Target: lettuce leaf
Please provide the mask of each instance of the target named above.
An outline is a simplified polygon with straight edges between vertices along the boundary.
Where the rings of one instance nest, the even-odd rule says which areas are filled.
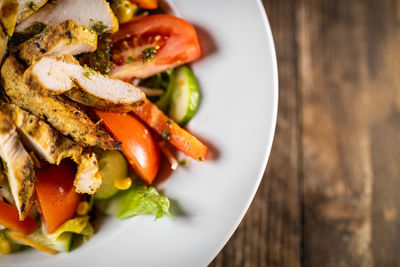
[[[46,234],[46,237],[52,240],[57,241],[60,237],[62,235],[65,233],[73,233],[82,235],[84,240],[88,241],[93,234],[94,232],[92,225],[89,222],[90,217],[88,216],[84,216],[82,217],[78,217],[71,219],[67,221],[51,234]]]
[[[67,221],[51,234],[47,233],[47,232],[44,226],[36,231],[24,237],[34,243],[39,245],[56,251],[63,252],[69,252],[72,248],[73,242],[76,237],[72,234],[77,234],[83,238],[80,240],[86,241],[93,235],[94,231],[92,226],[89,221],[89,216],[83,216],[74,218]],[[7,235],[13,242],[24,245],[30,245],[23,242],[22,243],[18,240],[13,240],[11,235]]]
[[[96,200],[95,205],[99,210],[104,212],[107,214],[116,216],[119,219],[125,219],[137,215],[154,214],[156,219],[161,218],[164,214],[171,216],[169,211],[170,203],[169,199],[165,196],[160,195],[154,187],[150,186],[149,187],[141,183],[136,182],[129,190],[121,191],[111,198],[106,200]]]

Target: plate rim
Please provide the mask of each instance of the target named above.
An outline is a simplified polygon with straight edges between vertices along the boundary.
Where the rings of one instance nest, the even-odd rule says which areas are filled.
[[[255,0],[261,13],[264,26],[266,30],[266,36],[270,45],[269,51],[272,57],[272,75],[274,79],[272,88],[274,96],[272,100],[273,106],[273,112],[271,124],[271,130],[269,134],[264,156],[263,162],[258,174],[257,181],[253,184],[252,192],[249,196],[247,201],[241,211],[238,219],[227,233],[224,239],[219,242],[218,250],[211,256],[207,262],[207,266],[215,259],[225,246],[233,235],[244,218],[251,204],[252,203],[261,183],[263,177],[266,171],[266,168],[269,160],[272,147],[276,131],[277,123],[278,110],[279,100],[279,81],[277,59],[275,44],[271,28],[266,10],[264,5],[261,0]]]

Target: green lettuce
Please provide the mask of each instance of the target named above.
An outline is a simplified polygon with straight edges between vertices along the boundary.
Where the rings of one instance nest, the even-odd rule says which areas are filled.
[[[78,217],[71,219],[67,221],[53,232],[54,233],[48,234],[46,234],[46,237],[50,239],[55,241],[59,239],[63,234],[68,233],[73,233],[77,234],[82,235],[84,241],[85,241],[89,240],[92,236],[94,232],[94,230],[92,226],[89,222],[90,217],[88,216],[81,216],[83,217]]]
[[[67,221],[51,234],[47,233],[44,227],[24,237],[28,239],[43,246],[56,251],[63,252],[67,252],[71,251],[73,245],[74,239],[74,234],[83,238],[80,240],[86,241],[93,235],[94,231],[92,226],[89,221],[89,216],[84,216],[71,219]],[[13,240],[11,235],[6,235],[10,240],[18,244],[25,245],[18,240]]]
[[[111,198],[106,200],[96,200],[95,205],[98,209],[110,215],[114,215],[119,219],[123,219],[137,215],[155,214],[155,219],[161,218],[164,214],[171,216],[169,211],[170,203],[169,199],[165,196],[160,195],[156,189],[136,182],[129,190],[121,191]]]

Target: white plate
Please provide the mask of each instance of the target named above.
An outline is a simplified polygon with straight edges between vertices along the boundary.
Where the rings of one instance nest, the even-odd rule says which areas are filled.
[[[195,25],[198,31],[204,57],[193,65],[194,72],[198,78],[203,94],[201,108],[188,127],[193,133],[214,147],[214,159],[180,168],[165,182],[158,186],[172,199],[176,218],[164,218],[154,222],[153,216],[139,216],[123,221],[109,218],[89,242],[70,253],[64,253],[54,256],[32,250],[6,256],[0,256],[0,262],[7,265],[21,263],[33,266],[205,266],[217,255],[239,224],[256,192],[267,162],[273,138],[277,113],[278,85],[275,52],[270,28],[261,1],[253,0],[204,0],[200,1],[173,0],[183,18]]]

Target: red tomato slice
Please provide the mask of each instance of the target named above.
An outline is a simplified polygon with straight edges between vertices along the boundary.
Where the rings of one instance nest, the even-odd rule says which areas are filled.
[[[33,232],[40,227],[38,223],[31,217],[27,216],[24,221],[20,221],[19,218],[19,214],[17,208],[0,200],[0,224],[7,228],[21,233],[27,235]]]
[[[111,75],[119,79],[128,80],[132,78],[145,78],[155,74],[188,62],[194,61],[199,58],[201,53],[196,32],[192,25],[184,20],[170,15],[158,14],[136,19],[121,25],[119,30],[112,38],[112,55],[115,65],[111,71]]]
[[[37,202],[45,224],[50,234],[54,231],[66,221],[72,218],[75,214],[76,209],[81,199],[81,195],[75,192],[75,188],[73,183],[76,172],[76,168],[72,162],[68,160],[64,160],[59,166],[53,165],[37,173],[38,180],[35,185]]]
[[[152,184],[158,172],[160,164],[160,154],[159,149],[152,136],[148,128],[132,115],[127,114],[107,112],[98,110],[94,110],[97,116],[101,118],[104,125],[113,135],[117,140],[121,142],[121,151],[126,157],[132,168],[139,177],[148,184]]]
[[[158,6],[158,0],[130,0],[132,3],[137,4],[142,8],[145,9],[156,9]]]

